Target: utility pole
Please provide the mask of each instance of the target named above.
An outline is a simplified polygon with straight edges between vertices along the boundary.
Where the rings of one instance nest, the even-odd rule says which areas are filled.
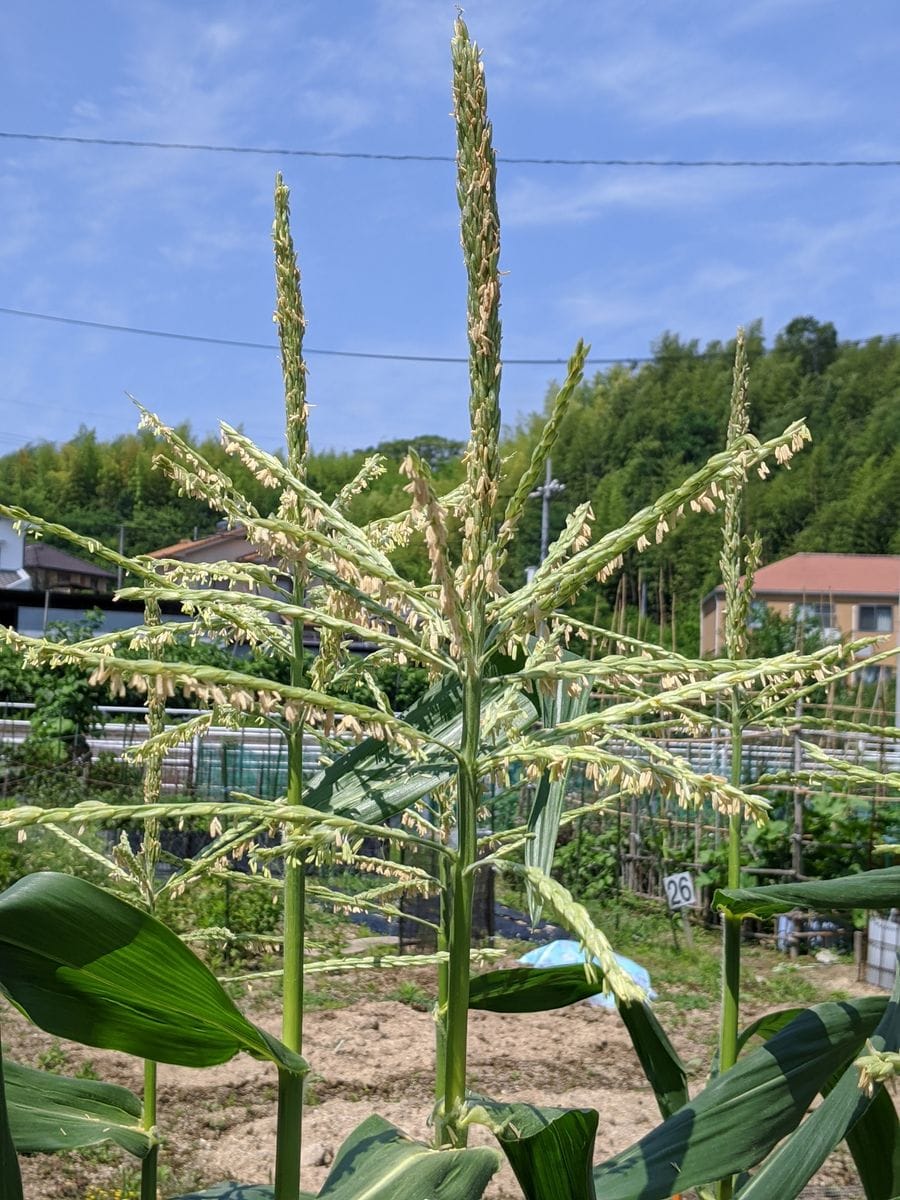
[[[800,881],[803,876],[804,865],[803,854],[804,814],[805,810],[804,794],[796,782],[793,787],[793,829],[791,837],[791,856],[794,881]],[[793,771],[796,778],[803,766],[803,750],[801,742],[801,726],[803,714],[803,699],[798,699],[795,704],[795,727],[792,734],[793,760]]]
[[[125,525],[120,523],[119,527],[118,550],[120,556],[124,556],[125,538]],[[122,563],[119,563],[117,567],[117,589],[121,589],[123,584],[124,575]]]
[[[565,485],[552,477],[552,464],[549,456],[546,461],[545,478],[545,483],[529,493],[530,498],[540,498],[542,503],[540,554],[539,562],[543,563],[547,555],[549,543],[549,512],[551,499],[565,490]]]

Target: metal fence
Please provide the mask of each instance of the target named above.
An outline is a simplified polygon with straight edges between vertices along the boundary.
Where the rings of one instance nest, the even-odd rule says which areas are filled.
[[[224,799],[232,792],[244,792],[270,799],[285,794],[287,781],[287,750],[284,736],[274,728],[243,727],[237,730],[215,727],[173,748],[167,753],[163,766],[162,789],[164,793],[195,795],[213,799]],[[120,760],[147,739],[143,708],[104,706],[99,709],[104,722],[83,737],[93,757],[106,753]],[[31,705],[4,704],[0,706],[0,744],[22,744],[32,732],[26,714]],[[316,770],[320,759],[319,742],[309,735],[304,741],[304,765],[307,770]],[[174,722],[198,716],[197,710],[167,709],[167,717]],[[74,742],[82,740],[80,730],[64,735]]]
[[[216,799],[234,789],[267,796],[279,795],[286,785],[287,760],[285,739],[277,729],[247,726],[236,730],[215,727],[170,750],[166,756],[163,785],[165,791],[197,793]],[[803,770],[820,765],[802,748],[798,734],[775,735],[750,729],[745,733],[742,749],[742,779],[751,784],[762,775],[778,771]],[[802,740],[820,745],[830,754],[848,762],[866,764],[887,770],[900,771],[900,740],[828,730],[804,731]],[[85,736],[92,754],[108,753],[118,758],[147,739],[143,708],[100,707],[103,723]],[[699,774],[728,775],[730,736],[653,739],[656,746],[687,763]],[[22,743],[32,732],[27,714],[33,705],[0,702],[0,743]],[[304,764],[310,770],[319,764],[319,742],[309,735],[304,742]],[[615,754],[640,758],[639,752],[627,741],[607,743],[605,748]],[[166,713],[172,722],[198,716],[197,710],[173,709]],[[519,807],[515,800],[500,804],[500,827],[504,824],[502,812],[507,811],[511,822]],[[586,791],[578,772],[573,772],[571,790],[574,798]],[[702,824],[712,814],[697,813]]]
[[[662,876],[673,867],[699,869],[703,849],[717,846],[727,838],[727,822],[709,802],[687,809],[653,791],[614,799],[589,818],[592,830],[609,833],[616,846],[616,885],[638,895],[660,899]],[[163,769],[163,791],[170,795],[189,795],[218,800],[240,791],[273,800],[287,791],[287,749],[283,734],[272,728],[245,727],[240,729],[212,728],[168,752]],[[742,747],[741,775],[745,784],[755,784],[762,775],[820,767],[805,749],[797,732],[783,734],[746,730]],[[844,761],[900,772],[900,742],[889,738],[829,730],[803,731],[802,738]],[[93,757],[106,753],[119,760],[147,737],[143,708],[102,707],[103,722],[85,738]],[[730,765],[730,736],[655,739],[654,744],[701,774],[729,775]],[[492,831],[497,832],[525,823],[531,799],[531,787],[522,779],[521,785],[492,803],[487,795]],[[797,784],[772,786],[793,797],[793,819],[788,835],[792,849],[792,870],[761,872],[769,876],[802,877],[804,802],[810,790]],[[0,744],[19,744],[29,736],[28,705],[0,704]],[[900,827],[900,802],[880,789],[841,785],[841,795],[862,807],[890,806]],[[599,797],[580,771],[572,770],[566,803],[571,810],[595,802]],[[320,746],[313,736],[304,740],[304,765],[311,772],[320,764]],[[615,754],[638,757],[639,752],[626,741],[606,745]],[[176,721],[198,715],[196,710],[169,710],[169,720]],[[423,925],[409,922],[408,940],[420,941]],[[580,820],[572,832],[579,837],[584,824]],[[484,936],[492,932],[486,919]]]

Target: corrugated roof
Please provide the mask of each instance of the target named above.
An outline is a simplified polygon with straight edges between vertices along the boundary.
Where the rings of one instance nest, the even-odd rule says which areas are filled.
[[[24,564],[26,569],[33,568],[65,571],[111,579],[115,579],[115,574],[85,561],[55,547],[42,543],[28,543],[24,548]]]
[[[756,573],[753,589],[757,593],[781,592],[795,594],[820,594],[880,596],[895,598],[900,594],[900,555],[873,555],[802,552],[762,567]]]
[[[4,570],[0,568],[0,588],[20,590],[31,586],[31,580],[24,570],[16,569]]]

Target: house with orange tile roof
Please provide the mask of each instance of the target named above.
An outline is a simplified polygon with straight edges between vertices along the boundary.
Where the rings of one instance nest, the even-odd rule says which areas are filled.
[[[826,640],[850,639],[867,635],[879,638],[870,653],[897,647],[900,643],[900,555],[874,555],[802,552],[760,568],[754,579],[754,603],[764,604],[785,618],[817,622]],[[700,652],[704,657],[724,652],[724,587],[719,585],[704,597],[701,603],[701,625]]]

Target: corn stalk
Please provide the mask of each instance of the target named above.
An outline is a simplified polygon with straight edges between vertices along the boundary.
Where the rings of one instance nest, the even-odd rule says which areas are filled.
[[[744,478],[737,476],[727,483],[720,564],[725,591],[725,640],[728,657],[736,659],[745,654],[747,620],[755,566],[758,562],[759,544],[753,543],[745,561],[742,527]],[[723,921],[722,997],[719,1036],[719,1059],[722,1072],[728,1070],[736,1063],[739,1021],[741,921],[730,914],[724,914]],[[726,446],[731,447],[748,433],[747,366],[743,330],[737,336],[731,405]],[[741,694],[735,686],[728,697],[730,713],[730,773],[732,786],[739,787],[741,782],[743,727]],[[740,811],[731,814],[729,819],[727,887],[739,887],[742,840],[742,820]],[[718,1200],[730,1200],[734,1188],[730,1177],[718,1183]]]
[[[305,478],[308,449],[306,387],[306,370],[302,355],[305,321],[299,287],[300,279],[290,228],[288,192],[280,175],[276,179],[274,239],[277,301],[275,317],[278,326],[285,397],[287,465],[290,472],[300,480]],[[283,986],[282,1041],[291,1049],[302,1054],[303,1040],[304,960],[306,867],[303,854],[290,854],[285,859],[283,905]],[[303,1108],[303,1078],[282,1069],[279,1074],[275,1175],[275,1200],[294,1200],[299,1191]],[[288,757],[287,804],[301,805],[303,793],[304,710],[300,705],[286,721]],[[291,623],[290,681],[293,688],[302,689],[305,683],[302,615],[295,615]],[[302,608],[308,576],[301,547],[296,559],[289,564],[290,588],[293,605]],[[300,497],[285,490],[282,496],[282,510],[296,520],[299,515]]]

